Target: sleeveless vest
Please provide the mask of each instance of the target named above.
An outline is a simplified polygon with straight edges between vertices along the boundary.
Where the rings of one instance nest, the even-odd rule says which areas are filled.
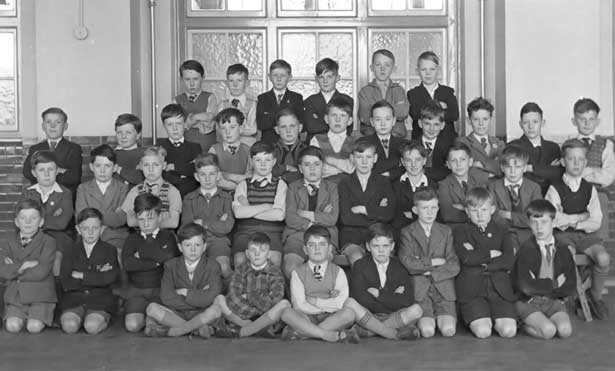
[[[578,191],[574,192],[561,180],[552,183],[553,186],[557,191],[560,198],[564,214],[579,214],[587,212],[587,207],[591,198],[592,190],[593,186],[582,178]]]
[[[190,102],[187,94],[183,93],[176,96],[175,101],[189,114],[206,112],[208,105],[209,98],[212,93],[204,91],[202,91],[197,98],[195,102]]]
[[[219,162],[220,170],[226,172],[234,174],[245,174],[247,169],[250,156],[249,149],[247,145],[240,143],[236,152],[234,155],[227,151],[225,151],[222,143],[215,143],[213,147],[218,158]]]
[[[258,186],[258,182],[252,183],[251,184],[250,179],[246,179],[247,189],[247,198],[250,205],[269,204],[273,204],[275,199],[277,189],[280,178],[272,177],[272,181],[262,188]],[[278,228],[283,229],[285,223],[276,221],[268,221],[252,218],[242,219],[237,221],[238,224],[243,225],[253,225],[277,227]]]
[[[330,156],[339,159],[348,159],[352,153],[352,142],[351,137],[347,136],[339,152],[335,152],[326,133],[324,134],[319,134],[315,135],[320,147],[322,152],[325,157]]]
[[[313,273],[310,269],[307,262],[296,269],[299,278],[303,283],[305,290],[305,295],[325,299],[330,298],[330,292],[335,288],[335,284],[340,268],[331,262],[328,263],[323,279],[320,281],[315,278]]]
[[[164,182],[159,189],[158,194],[155,194],[157,196],[161,199],[162,205],[162,212],[169,211],[169,200],[168,195],[170,187],[170,183]],[[137,187],[138,194],[149,193],[154,193],[149,190],[144,183],[140,183]]]

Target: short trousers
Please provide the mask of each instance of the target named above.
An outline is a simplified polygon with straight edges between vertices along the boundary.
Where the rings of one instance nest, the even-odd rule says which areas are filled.
[[[501,318],[508,318],[517,319],[517,312],[514,303],[503,298],[500,295],[490,283],[487,290],[486,296],[479,296],[474,298],[468,302],[460,302],[460,309],[463,320],[468,325],[475,320],[481,318],[490,318],[494,320]]]
[[[129,287],[126,291],[122,293],[122,297],[125,299],[124,308],[124,312],[127,314],[144,314],[148,305],[151,303],[161,303],[160,294],[160,288],[143,288]]]
[[[220,237],[212,235],[208,235],[206,241],[207,246],[206,251],[207,256],[214,259],[222,256],[226,257],[230,257],[231,253],[231,245],[230,241],[228,237]]]
[[[527,301],[518,301],[514,304],[520,318],[524,320],[530,315],[537,312],[541,312],[548,318],[559,312],[567,313],[566,305],[563,300],[545,297],[533,297]]]
[[[86,317],[92,314],[97,314],[102,316],[107,323],[110,321],[111,315],[111,314],[105,311],[99,310],[92,310],[88,309],[84,306],[79,306],[77,307],[68,309],[63,311],[62,314],[63,315],[67,313],[72,313],[76,315],[81,319],[79,320],[84,320],[85,318]]]
[[[205,310],[206,309],[200,310],[177,310],[165,307],[166,308],[180,317],[186,321],[189,321],[198,315],[204,312]]]
[[[232,253],[233,255],[244,252],[247,248],[248,242],[252,235],[257,232],[261,232],[267,235],[271,241],[270,250],[282,253],[282,234],[283,228],[276,226],[251,225],[247,226],[241,226],[236,229],[233,240],[232,249]]]
[[[391,313],[375,313],[373,314],[375,318],[379,320],[380,322],[391,321],[393,322],[393,326],[388,326],[396,329],[404,326],[403,319],[402,321],[401,313],[406,309],[404,308]]]
[[[575,248],[576,252],[581,253],[588,249],[591,245],[602,244],[602,240],[596,232],[586,233],[582,231],[556,231],[555,236],[559,242],[568,246],[572,246]]]
[[[456,308],[455,301],[447,300],[445,299],[434,285],[431,285],[426,294],[424,298],[418,302],[418,303],[423,311],[423,317],[433,318],[437,316],[446,315],[456,318]]]
[[[54,303],[36,303],[26,304],[6,303],[5,306],[4,319],[15,317],[23,320],[32,319],[41,321],[48,326],[52,326],[54,311],[56,304]]]

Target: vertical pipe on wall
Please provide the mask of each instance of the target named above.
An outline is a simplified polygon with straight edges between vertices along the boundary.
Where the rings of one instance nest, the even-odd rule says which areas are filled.
[[[155,49],[155,14],[156,0],[149,0],[150,14],[150,36],[151,70],[151,93],[152,107],[151,105],[152,113],[152,136],[153,144],[156,145],[157,134],[157,130],[156,119],[157,115],[156,102],[156,72]]]
[[[479,0],[479,4],[480,14],[479,21],[480,53],[480,88],[481,96],[485,97],[485,0]]]

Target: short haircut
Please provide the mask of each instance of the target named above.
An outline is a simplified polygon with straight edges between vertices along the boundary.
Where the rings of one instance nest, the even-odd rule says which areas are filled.
[[[492,103],[487,99],[483,97],[477,97],[468,104],[467,109],[468,117],[471,117],[473,113],[480,110],[484,110],[488,111],[491,115],[493,115],[494,109],[494,107]]]
[[[271,240],[268,235],[262,232],[256,232],[251,235],[250,236],[248,240],[246,249],[251,245],[256,245],[261,246],[265,245],[269,247],[271,246]]]
[[[191,70],[196,72],[202,76],[200,77],[203,77],[205,72],[203,67],[201,63],[195,60],[186,60],[180,65],[179,70],[180,77],[183,77],[183,72],[187,70]]]
[[[393,53],[390,50],[386,49],[379,49],[372,53],[372,64],[374,61],[376,56],[378,55],[382,55],[391,59],[392,59],[393,63],[395,63],[395,57]]]
[[[467,154],[469,158],[472,158],[471,150],[465,143],[461,142],[457,139],[449,148],[447,154],[447,158],[450,156],[451,152],[456,151],[463,151]]]
[[[206,231],[201,225],[191,222],[180,227],[177,233],[177,238],[180,245],[184,241],[200,235],[205,242]]]
[[[315,72],[318,77],[322,74],[330,71],[336,74],[338,74],[339,70],[339,64],[334,60],[330,58],[325,58],[321,60],[316,64],[315,68]]]
[[[507,145],[504,149],[501,155],[500,154],[499,162],[501,166],[508,166],[511,159],[512,160],[519,160],[526,164],[528,163],[529,159],[529,153],[521,147],[517,145]]]
[[[526,102],[522,107],[520,111],[520,118],[523,118],[524,115],[528,113],[534,112],[539,114],[542,118],[543,114],[543,110],[541,108],[537,103],[531,102]]]
[[[234,74],[243,74],[247,80],[249,76],[249,71],[247,67],[240,63],[235,64],[231,65],[227,68],[226,75],[227,77]]]
[[[55,152],[47,150],[40,150],[42,151],[38,151],[34,152],[34,153],[30,159],[30,164],[32,169],[34,169],[38,164],[51,163],[55,163],[57,166],[57,158]]]
[[[147,156],[154,156],[161,157],[165,162],[166,158],[167,152],[163,147],[155,146],[149,146],[151,147],[147,147],[143,152],[143,156],[142,154],[141,159]]]
[[[581,98],[575,102],[573,109],[573,113],[576,114],[582,114],[591,111],[595,111],[598,115],[600,112],[600,108],[599,106],[593,99],[589,98]]]
[[[230,121],[234,117],[240,126],[244,123],[245,117],[244,115],[238,108],[228,107],[217,113],[213,120],[219,125]]]
[[[194,163],[195,171],[197,171],[201,168],[207,166],[214,166],[219,169],[220,168],[219,164],[219,160],[216,154],[210,153],[201,153],[194,159]]]
[[[167,105],[162,109],[161,114],[161,119],[163,123],[168,119],[174,117],[181,117],[184,121],[187,117],[187,113],[181,105],[174,103],[172,103]]]
[[[292,74],[292,68],[290,64],[286,61],[282,59],[277,59],[271,63],[269,70],[270,74],[273,70],[278,69],[284,69],[290,74]]]
[[[15,216],[17,216],[21,210],[32,209],[37,210],[40,216],[42,217],[43,215],[43,207],[40,201],[39,201],[35,199],[23,199],[19,201],[18,201],[14,208]]]
[[[56,114],[62,116],[64,122],[66,123],[68,120],[68,115],[61,108],[55,107],[50,107],[43,111],[41,115],[41,117],[44,121],[46,115],[51,114]]]
[[[311,226],[304,232],[304,244],[308,244],[307,243],[311,237],[322,237],[326,239],[330,244],[331,240],[331,235],[328,229],[321,225],[315,224]]]
[[[295,111],[295,110],[289,107],[285,107],[278,111],[278,112],[275,117],[275,121],[276,125],[278,124],[280,119],[283,117],[288,117],[286,116],[294,117],[298,123],[301,123],[299,117]]]
[[[438,102],[434,100],[430,100],[424,104],[420,110],[419,116],[419,120],[426,120],[437,119],[441,122],[444,122],[445,111]]]
[[[137,196],[134,201],[134,211],[137,216],[145,211],[153,211],[160,215],[162,208],[162,203],[161,199],[157,196],[150,193],[142,193]]]
[[[574,139],[569,139],[565,141],[562,145],[562,149],[561,150],[562,156],[566,156],[566,153],[569,149],[580,148],[584,149],[586,154],[589,150],[589,145],[584,141],[577,138],[572,138]]]
[[[274,155],[274,149],[273,145],[262,141],[258,141],[254,143],[250,149],[250,157],[254,157],[256,155],[260,153],[270,154]]]
[[[88,219],[93,218],[98,219],[102,224],[103,220],[103,214],[98,209],[91,207],[83,209],[79,212],[77,216],[76,223],[79,224],[84,221]]]
[[[358,139],[353,143],[353,153],[362,153],[371,148],[375,151],[376,151],[376,147],[374,143],[370,141],[367,137],[362,137]]]
[[[554,219],[556,214],[556,209],[552,203],[545,199],[536,199],[531,201],[528,206],[526,210],[526,214],[528,218],[539,218],[545,216],[543,215],[547,215],[552,219]]]
[[[438,195],[435,190],[429,187],[423,187],[418,189],[417,190],[414,194],[413,197],[414,206],[415,205],[419,204],[417,203],[419,202],[435,200],[438,200]]]
[[[309,146],[302,151],[301,150],[298,160],[299,163],[301,163],[305,156],[312,156],[317,157],[320,161],[324,161],[324,156],[322,151],[320,148],[313,146]]]
[[[486,188],[478,186],[479,187],[474,187],[469,190],[466,195],[465,200],[465,207],[477,207],[482,205],[488,201],[493,205],[494,203],[494,197],[493,193]]]
[[[326,113],[328,114],[331,108],[337,108],[342,110],[346,113],[351,117],[353,116],[353,111],[354,105],[352,99],[346,96],[342,95],[337,96],[332,98],[327,105]]]
[[[117,157],[116,159],[116,154],[114,150],[110,145],[106,144],[102,144],[102,145],[95,147],[90,153],[90,162],[93,163],[98,156],[107,158],[110,161],[114,164],[116,163]]]
[[[125,114],[120,114],[116,119],[114,125],[116,131],[120,126],[121,126],[129,124],[133,125],[137,133],[141,133],[142,131],[142,127],[143,127],[141,119],[137,116],[133,114],[129,113],[123,113]]]
[[[365,242],[368,243],[374,239],[380,237],[386,237],[392,242],[394,241],[394,237],[393,228],[389,224],[379,223],[374,223],[369,226],[367,230],[367,234]]]
[[[413,140],[405,143],[399,148],[400,157],[402,157],[403,158],[406,153],[409,153],[415,150],[418,151],[419,155],[424,158],[427,158],[428,156],[427,150],[425,148],[422,144],[422,143],[417,140]]]
[[[418,57],[417,61],[417,65],[419,64],[421,60],[427,60],[431,61],[437,65],[439,66],[440,64],[440,60],[436,53],[432,51],[426,51],[422,53]]]
[[[376,102],[371,106],[370,111],[370,117],[373,117],[374,111],[379,108],[388,107],[391,111],[394,116],[395,111],[393,105],[387,101],[383,99]]]

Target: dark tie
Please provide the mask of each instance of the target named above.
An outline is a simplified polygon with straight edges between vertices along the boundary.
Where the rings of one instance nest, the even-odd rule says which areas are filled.
[[[430,155],[431,157],[432,151],[433,153],[432,142],[425,142],[425,146],[427,153],[428,158]]]
[[[145,186],[147,192],[153,192],[157,189],[158,185],[159,184],[152,184],[146,183]]]
[[[540,162],[541,154],[541,146],[537,146],[532,149],[530,160],[531,158],[530,162],[531,164],[538,163]]]
[[[551,264],[553,259],[553,256],[554,244],[550,243],[545,245],[546,255],[546,259],[549,264]]]
[[[319,281],[321,281],[323,278],[322,274],[320,272],[321,265],[316,265],[315,267],[314,265],[313,275],[314,273],[314,278]]]
[[[240,103],[239,99],[232,99],[231,104],[231,106],[235,108],[239,107],[239,103]]]
[[[237,146],[233,145],[228,145],[227,148],[229,152],[230,152],[232,156],[233,155],[235,154],[238,148]]]
[[[277,104],[279,105],[281,102],[284,96],[284,94],[278,94],[277,97]]]
[[[31,237],[27,237],[23,236],[20,238],[21,244],[24,247],[31,242],[32,238]]]
[[[382,145],[386,152],[387,150],[388,152],[389,146],[389,139],[383,139],[381,140],[382,144]]]
[[[151,241],[155,239],[153,235],[154,234],[146,234],[146,236],[145,240],[147,241]]]
[[[592,140],[590,138],[586,137],[581,139],[587,144],[587,146],[591,147]]]
[[[306,186],[308,190],[309,196],[313,197],[314,196],[316,195],[318,191],[318,187],[315,185],[311,184],[307,184]]]
[[[486,138],[482,137],[484,138],[481,138],[481,145],[484,147],[482,148],[487,148],[489,144]]]
[[[482,226],[480,226],[478,227],[481,234],[484,234],[486,232],[486,228]]]
[[[468,189],[468,186],[467,181],[463,181],[462,180],[461,185],[463,189],[464,193],[466,193]]]
[[[210,193],[206,193],[205,196],[206,200],[209,202],[211,199],[211,195]]]
[[[173,146],[176,147],[180,147],[182,144],[182,142],[180,141],[179,141],[172,142]]]
[[[268,180],[267,178],[264,178],[260,179],[256,179],[252,181],[252,184],[254,184],[259,188],[264,188],[268,184]]]
[[[519,193],[520,185],[518,184],[513,184],[508,187],[512,203],[515,207],[519,205],[520,201],[520,197]]]
[[[190,95],[188,98],[190,102],[195,102],[198,96],[198,94],[194,94],[196,95]]]
[[[49,148],[51,151],[55,151],[56,148],[58,143],[57,141],[49,141]]]

